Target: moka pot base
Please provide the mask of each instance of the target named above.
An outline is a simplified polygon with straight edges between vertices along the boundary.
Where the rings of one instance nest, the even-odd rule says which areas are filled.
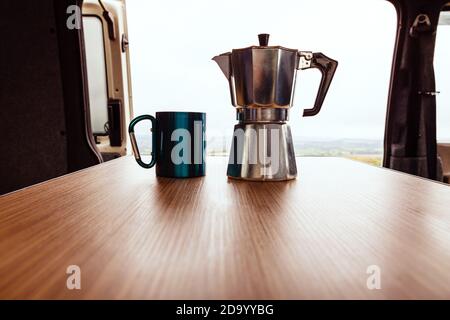
[[[237,116],[240,121],[235,127],[233,137],[227,173],[229,178],[253,181],[285,181],[297,178],[297,169],[292,137],[290,126],[285,122],[288,117],[288,109],[267,109],[259,108],[257,109],[246,109],[238,110]]]

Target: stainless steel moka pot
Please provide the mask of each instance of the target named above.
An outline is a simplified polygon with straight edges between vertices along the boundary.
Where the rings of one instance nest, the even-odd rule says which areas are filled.
[[[230,52],[219,55],[212,59],[216,61],[229,82],[231,101],[237,112],[237,119],[239,123],[235,126],[229,162],[227,175],[232,178],[261,181],[279,181],[295,179],[297,174],[295,155],[290,127],[287,123],[289,111],[293,104],[297,70],[316,68],[320,70],[322,74],[321,82],[313,108],[304,110],[304,116],[313,116],[319,113],[338,64],[335,60],[328,58],[324,54],[285,48],[280,46],[268,46],[269,34],[259,34],[259,45],[240,49],[234,49]]]

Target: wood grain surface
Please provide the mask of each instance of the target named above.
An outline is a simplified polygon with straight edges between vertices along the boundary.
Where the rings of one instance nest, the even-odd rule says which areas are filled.
[[[342,159],[324,158],[302,158],[298,159],[299,179],[289,182],[263,183],[229,180],[225,177],[227,158],[208,158],[207,177],[185,180],[156,178],[154,171],[139,168],[131,157],[126,157],[8,195],[0,197],[0,298],[15,299],[301,299],[349,299],[450,298],[450,187],[415,177]],[[81,269],[81,290],[67,290],[66,285],[66,267],[77,264]],[[381,272],[381,290],[369,290],[366,285],[369,265],[378,265]]]

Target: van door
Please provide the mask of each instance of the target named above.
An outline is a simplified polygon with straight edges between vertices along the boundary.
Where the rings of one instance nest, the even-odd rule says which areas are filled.
[[[132,113],[132,98],[128,41],[128,35],[125,0],[85,0],[82,7],[84,40],[85,44],[86,64],[89,91],[90,115],[93,134],[98,148],[104,160],[107,161],[127,154],[127,129]]]

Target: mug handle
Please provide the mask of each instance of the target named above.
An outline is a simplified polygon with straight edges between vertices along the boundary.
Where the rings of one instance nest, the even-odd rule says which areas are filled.
[[[156,128],[156,120],[153,116],[149,115],[143,115],[136,118],[130,122],[129,128],[129,132],[133,153],[137,163],[144,168],[149,169],[155,166],[156,162],[156,136],[154,133],[154,128]],[[152,134],[152,151],[151,156],[152,154],[151,162],[147,164],[142,161],[138,146],[136,140],[135,135],[134,128],[136,124],[144,120],[150,120],[152,124],[151,130]]]
[[[313,116],[319,113],[333,78],[338,65],[337,61],[330,58],[319,52],[318,53],[306,52],[299,52],[299,59],[300,57],[298,68],[303,70],[305,69],[316,68],[320,71],[322,76],[319,88],[313,108],[309,109],[305,109],[303,116]]]

